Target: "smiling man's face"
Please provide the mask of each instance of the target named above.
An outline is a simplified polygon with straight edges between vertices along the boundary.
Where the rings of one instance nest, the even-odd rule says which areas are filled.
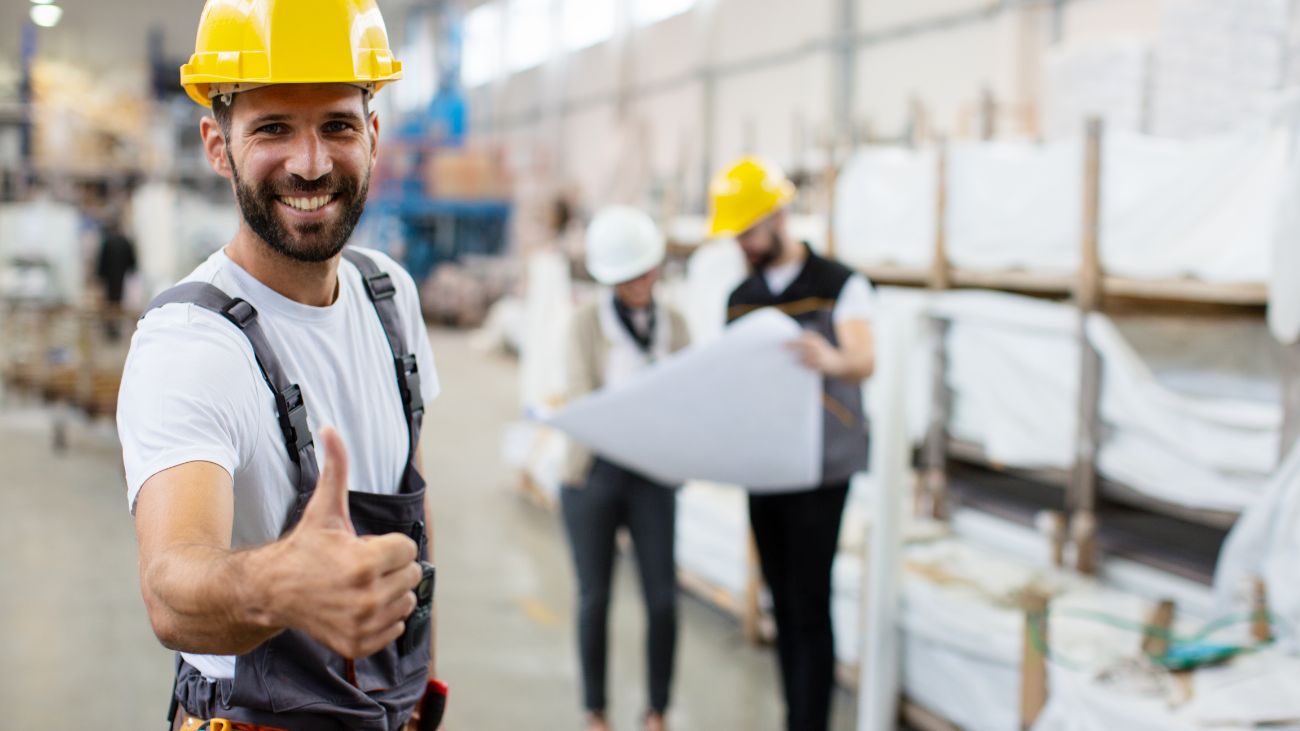
[[[374,159],[377,120],[369,114],[362,90],[345,84],[271,85],[237,94],[231,108],[225,154],[241,213],[249,228],[276,253],[300,262],[323,262],[337,255],[348,241],[363,210]]]

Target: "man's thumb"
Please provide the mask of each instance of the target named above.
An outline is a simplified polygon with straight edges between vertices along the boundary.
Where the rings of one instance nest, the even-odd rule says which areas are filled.
[[[300,524],[320,528],[353,531],[348,508],[348,486],[347,482],[348,466],[346,450],[338,433],[333,428],[327,427],[321,430],[318,441],[323,448],[325,461],[315,489],[306,506]]]

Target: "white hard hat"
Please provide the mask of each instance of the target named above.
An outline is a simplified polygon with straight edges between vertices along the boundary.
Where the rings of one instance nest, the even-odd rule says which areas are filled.
[[[586,240],[586,263],[588,271],[595,280],[606,285],[615,285],[638,278],[659,265],[664,259],[666,246],[664,237],[647,214],[635,208],[626,206],[609,206],[600,210],[588,226]]]

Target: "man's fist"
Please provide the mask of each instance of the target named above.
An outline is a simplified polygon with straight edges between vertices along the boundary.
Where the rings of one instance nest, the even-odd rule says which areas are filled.
[[[281,543],[275,557],[275,601],[283,626],[300,629],[344,657],[355,659],[369,656],[400,637],[405,627],[404,620],[416,606],[415,588],[423,576],[417,561],[418,547],[407,534],[357,537],[348,510],[347,455],[340,437],[333,429],[325,428],[319,436],[327,459],[316,487],[297,526]]]

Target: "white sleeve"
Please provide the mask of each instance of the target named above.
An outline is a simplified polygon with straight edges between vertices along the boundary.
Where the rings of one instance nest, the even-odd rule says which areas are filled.
[[[374,259],[377,264],[393,278],[398,291],[397,298],[409,349],[415,355],[420,375],[422,398],[426,405],[435,400],[440,393],[440,385],[434,356],[419,300],[417,287],[409,273],[393,259],[381,252],[366,250]]]
[[[845,283],[836,301],[832,316],[833,322],[838,323],[850,320],[858,320],[869,321],[873,319],[875,307],[875,293],[864,276],[860,274],[853,274]]]
[[[126,475],[129,508],[133,514],[138,494],[144,483],[155,474],[187,462],[204,461],[218,465],[234,477],[241,465],[248,463],[256,446],[260,419],[257,400],[248,396],[260,386],[265,391],[250,346],[241,347],[241,335],[217,316],[195,306],[175,304],[148,314],[133,337],[118,398],[117,422]]]

